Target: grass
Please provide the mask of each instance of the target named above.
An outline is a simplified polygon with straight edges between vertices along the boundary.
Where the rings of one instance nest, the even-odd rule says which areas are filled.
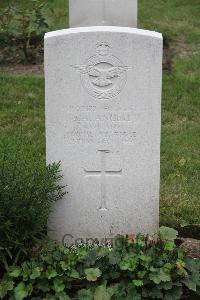
[[[189,225],[200,224],[200,186],[199,182],[200,170],[200,103],[199,99],[200,91],[199,85],[200,77],[200,6],[199,0],[139,0],[139,27],[162,32],[164,36],[171,63],[171,71],[164,72],[163,81],[162,124],[161,165],[160,220],[163,225],[179,227]],[[44,109],[44,78],[27,76],[25,77],[0,74],[0,126],[1,130],[0,135],[12,139],[13,135],[23,136],[39,154],[45,156]],[[66,27],[66,20],[67,12],[65,0],[54,0],[55,14],[51,21],[53,29]],[[9,1],[1,0],[1,4],[6,5]],[[22,5],[23,1],[15,1]],[[28,6],[29,1],[24,1]],[[60,14],[60,18],[56,17]]]
[[[13,138],[13,135],[20,138],[25,140],[40,154],[44,156],[45,150],[45,138],[44,115],[44,82],[43,78],[38,77],[8,76],[0,75],[0,88],[1,92],[0,101],[0,136],[7,136],[8,140]]]

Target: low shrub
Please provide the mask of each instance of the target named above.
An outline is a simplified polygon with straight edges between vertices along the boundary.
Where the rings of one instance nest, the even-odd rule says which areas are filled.
[[[63,246],[51,245],[36,254],[35,258],[25,262],[19,266],[11,266],[0,282],[0,299],[54,299],[67,300],[71,299],[86,300],[109,300],[132,299],[136,300],[143,299],[160,299],[171,300],[186,299],[188,295],[200,295],[200,262],[186,256],[181,247],[176,246],[175,242],[177,237],[177,232],[173,229],[165,227],[161,227],[159,233],[153,237],[140,235],[126,238],[122,236],[117,236],[112,247],[100,246],[80,246],[69,248]]]
[[[10,62],[10,63],[14,62],[35,63],[43,61],[43,43],[44,35],[50,28],[48,23],[44,12],[44,8],[47,9],[47,3],[36,0],[30,0],[30,7],[22,7],[18,4],[19,5],[13,5],[0,10],[0,51],[0,62]]]
[[[7,268],[9,263],[16,263],[21,259],[29,255],[30,250],[33,246],[38,245],[40,239],[43,239],[46,235],[46,225],[52,204],[63,196],[63,191],[62,186],[58,184],[61,177],[59,170],[59,165],[57,164],[46,166],[44,159],[32,150],[31,146],[13,137],[9,141],[5,138],[1,137],[0,144],[0,270]]]

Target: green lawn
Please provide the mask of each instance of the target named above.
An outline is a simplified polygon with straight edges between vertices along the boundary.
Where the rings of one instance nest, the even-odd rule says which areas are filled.
[[[160,31],[164,36],[168,54],[171,59],[171,71],[164,72],[163,81],[162,122],[161,167],[161,182],[160,215],[162,224],[178,227],[189,224],[200,224],[200,120],[200,48],[200,0],[139,0],[139,27]],[[44,79],[40,77],[24,77],[0,74],[0,136],[12,139],[13,135],[22,136],[30,145],[30,149],[37,150],[38,154],[45,155],[44,110]],[[52,19],[52,29],[66,27],[67,13],[65,0],[54,0],[55,6],[55,15]],[[11,1],[0,0],[3,5]],[[29,4],[29,1],[19,1],[16,2]]]

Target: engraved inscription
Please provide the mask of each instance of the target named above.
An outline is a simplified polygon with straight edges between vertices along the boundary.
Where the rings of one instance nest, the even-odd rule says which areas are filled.
[[[89,130],[83,130],[79,130],[68,131],[65,136],[66,137],[68,144],[116,144],[122,142],[120,143],[127,144],[133,144],[136,137],[136,133],[132,131],[113,131],[109,130],[105,131],[99,131],[98,134],[99,135],[95,134],[95,131]]]
[[[106,200],[106,177],[109,176],[121,176],[122,174],[122,169],[118,170],[119,171],[106,170],[106,154],[107,154],[111,151],[107,150],[99,150],[97,151],[101,153],[101,170],[90,170],[84,169],[86,176],[97,176],[101,178],[101,203],[99,209],[99,210],[104,211],[108,210]]]
[[[134,130],[133,119],[133,110],[110,110],[108,106],[104,109],[99,110],[94,106],[72,107],[68,108],[68,112],[66,115],[65,135],[65,139],[68,144],[121,144],[131,144],[135,143],[136,133]]]
[[[92,122],[103,122],[107,121],[114,122],[131,122],[132,120],[132,115],[130,111],[118,111],[114,112],[110,111],[96,112],[90,112],[86,111],[84,112],[72,114],[68,114],[67,117],[69,119],[72,121],[76,121],[79,122],[83,121]]]
[[[124,66],[119,59],[112,55],[111,48],[106,42],[101,42],[103,43],[98,43],[97,47],[96,54],[88,59],[85,64],[81,65],[77,65],[73,66],[80,74],[82,84],[89,94],[95,98],[102,100],[110,99],[116,96],[121,92],[125,85],[127,77],[127,70],[131,68]]]

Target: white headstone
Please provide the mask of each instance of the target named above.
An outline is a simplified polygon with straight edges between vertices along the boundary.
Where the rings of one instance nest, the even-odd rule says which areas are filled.
[[[111,26],[118,26],[133,27],[137,27],[137,0],[69,0],[69,9],[70,27],[95,26],[104,26],[102,25]]]
[[[47,163],[61,161],[61,168],[64,175],[63,182],[67,187],[68,195],[56,204],[49,223],[50,236],[59,241],[69,238],[68,243],[73,242],[79,238],[85,241],[89,238],[97,239],[110,238],[119,233],[124,234],[131,234],[139,232],[147,233],[157,228],[159,220],[159,199],[161,99],[162,57],[162,34],[143,30],[119,27],[84,27],[47,33],[45,37],[46,114]]]

